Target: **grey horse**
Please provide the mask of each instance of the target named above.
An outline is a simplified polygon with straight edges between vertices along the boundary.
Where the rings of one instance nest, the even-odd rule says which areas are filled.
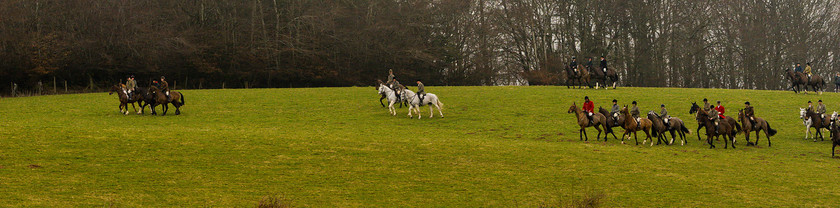
[[[402,89],[401,96],[407,99],[409,105],[409,109],[408,116],[413,119],[412,111],[416,112],[420,120],[420,106],[421,104],[418,96],[412,91],[407,89]],[[433,113],[432,104],[436,107],[439,112],[442,119],[444,116],[441,110],[443,105],[435,94],[430,93],[426,93],[423,100],[423,105],[429,105],[430,113],[430,117],[433,117]]]
[[[380,83],[377,89],[380,94],[385,95],[388,100],[389,105],[388,106],[389,112],[394,116],[396,116],[396,111],[394,107],[394,104],[398,102],[397,95],[396,97],[396,92],[383,84]]]

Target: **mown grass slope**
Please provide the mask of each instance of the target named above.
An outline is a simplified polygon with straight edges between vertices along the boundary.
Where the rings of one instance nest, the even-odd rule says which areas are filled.
[[[301,207],[494,207],[554,205],[567,203],[592,194],[602,194],[604,207],[824,207],[837,206],[840,196],[835,175],[840,171],[840,159],[830,158],[830,140],[815,142],[803,139],[804,129],[797,110],[809,100],[824,100],[830,111],[839,110],[840,98],[837,94],[807,95],[778,91],[699,89],[623,88],[616,90],[567,89],[563,87],[427,87],[427,91],[440,95],[446,118],[428,118],[428,108],[423,107],[424,119],[407,119],[407,108],[401,108],[396,118],[379,105],[374,87],[345,88],[217,90],[185,90],[186,105],[179,116],[119,115],[116,97],[101,93],[0,99],[0,206],[37,206],[54,207],[77,206],[162,207],[175,206],[254,207],[263,197],[280,195]],[[580,104],[586,94],[605,109],[615,97],[621,105],[637,100],[642,111],[657,110],[660,103],[668,106],[672,116],[682,117],[692,131],[688,145],[657,146],[623,145],[618,141],[596,142],[594,129],[589,130],[590,142],[579,142],[575,117],[565,112],[574,101]],[[723,149],[722,141],[716,150],[697,140],[694,118],[687,113],[691,102],[706,98],[723,101],[731,116],[748,100],[778,133],[769,148],[763,138],[758,147],[747,147],[741,134],[737,149]]]

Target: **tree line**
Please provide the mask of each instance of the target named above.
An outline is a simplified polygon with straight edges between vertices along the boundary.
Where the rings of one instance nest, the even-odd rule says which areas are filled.
[[[817,74],[829,77],[840,70],[840,3],[836,0],[758,0],[740,1],[718,0],[653,0],[635,1],[613,0],[221,0],[166,1],[162,0],[7,0],[0,3],[0,72],[0,92],[7,95],[15,82],[22,89],[63,87],[65,81],[72,90],[100,90],[123,80],[129,75],[136,75],[141,86],[162,75],[182,88],[368,86],[385,77],[391,68],[402,82],[421,79],[428,85],[553,85],[564,81],[563,69],[574,55],[580,64],[588,57],[606,56],[612,68],[617,69],[623,86],[782,89],[788,85],[782,73],[797,63],[811,62]]]

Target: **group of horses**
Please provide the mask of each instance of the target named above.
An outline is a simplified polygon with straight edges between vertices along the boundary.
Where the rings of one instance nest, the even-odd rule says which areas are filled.
[[[576,82],[579,89],[584,85],[584,84],[590,88],[598,88],[602,85],[606,90],[611,84],[613,89],[615,89],[619,78],[615,70],[611,68],[607,68],[606,73],[601,67],[593,66],[594,69],[587,67],[583,65],[577,65],[576,69],[570,66],[566,66],[565,73],[566,71],[566,84],[567,88],[571,88]],[[595,85],[593,86],[591,82],[594,82]]]
[[[810,129],[815,127],[816,131],[813,137],[814,142],[817,142],[818,138],[822,141],[824,141],[824,138],[822,134],[822,129],[825,129],[829,131],[832,143],[832,158],[835,154],[835,147],[840,145],[840,125],[837,121],[840,116],[838,116],[838,112],[834,111],[827,119],[826,116],[815,112],[810,109],[800,108],[800,119],[802,119],[806,129],[805,135],[805,139],[810,139]]]
[[[175,91],[170,91],[171,102],[161,90],[155,86],[151,86],[148,88],[137,87],[135,91],[133,91],[133,95],[130,99],[124,90],[126,85],[122,84],[114,85],[110,88],[109,95],[117,93],[120,102],[119,107],[120,113],[127,115],[129,114],[128,108],[128,104],[131,104],[133,109],[139,114],[142,114],[145,106],[149,105],[153,115],[157,114],[155,108],[160,104],[163,111],[162,116],[168,112],[170,102],[176,109],[175,114],[180,115],[180,107],[185,104],[184,96],[182,93]],[[135,106],[134,103],[141,107],[139,111]]]
[[[642,117],[637,120],[632,117],[626,105],[618,112],[612,113],[600,106],[598,112],[593,113],[591,122],[584,111],[574,103],[568,109],[567,113],[574,113],[577,119],[577,123],[580,127],[580,140],[585,141],[589,141],[585,129],[589,127],[594,127],[598,132],[597,139],[600,140],[600,136],[603,128],[604,134],[604,141],[607,141],[608,135],[612,134],[615,140],[617,138],[612,128],[617,127],[622,127],[625,131],[622,135],[621,141],[623,145],[625,139],[632,135],[637,146],[639,144],[637,136],[638,131],[644,132],[646,136],[641,144],[646,144],[647,140],[651,138],[651,146],[654,144],[651,136],[657,137],[657,144],[664,142],[669,145],[673,143],[678,134],[682,140],[682,145],[686,143],[685,135],[690,133],[682,121],[678,117],[663,118],[653,111],[648,112],[647,118]],[[671,133],[671,140],[668,142],[666,133]],[[669,119],[667,126],[664,119]]]
[[[657,145],[663,142],[668,145],[672,144],[679,135],[683,146],[687,143],[685,134],[691,134],[683,121],[677,117],[668,117],[664,118],[653,111],[649,111],[646,117],[641,117],[637,120],[632,117],[626,105],[616,113],[612,113],[600,106],[598,111],[593,114],[591,123],[583,110],[573,103],[566,112],[575,114],[579,128],[580,140],[584,141],[588,140],[585,128],[594,127],[598,132],[597,139],[599,140],[603,129],[605,142],[610,133],[616,139],[618,139],[611,128],[620,127],[625,130],[621,138],[622,145],[632,134],[638,146],[637,131],[645,132],[644,145],[650,138],[652,147],[654,145],[652,137],[657,137]],[[737,119],[732,117],[725,117],[725,119],[719,119],[717,132],[714,124],[719,113],[711,108],[708,112],[695,103],[692,103],[689,113],[695,115],[695,119],[698,123],[697,133],[702,127],[706,129],[706,141],[711,148],[715,148],[714,141],[723,137],[726,149],[731,145],[735,149],[735,136],[744,132],[748,146],[757,144],[760,137],[759,132],[763,131],[768,141],[768,146],[771,146],[770,137],[776,134],[776,130],[772,129],[767,121],[756,116],[753,123],[744,115],[743,109],[739,110]],[[750,141],[750,132],[756,133],[755,142]],[[669,142],[666,133],[670,133],[671,137]],[[698,133],[698,140],[703,140]]]
[[[442,119],[444,117],[442,110],[443,104],[435,94],[431,93],[426,93],[421,103],[420,97],[414,92],[402,86],[396,88],[398,89],[392,89],[380,80],[378,82],[376,89],[381,96],[380,103],[383,107],[387,107],[382,102],[383,99],[387,99],[389,112],[394,116],[396,116],[396,110],[394,106],[396,103],[400,103],[400,107],[404,104],[408,106],[409,108],[408,114],[409,118],[413,118],[413,114],[416,114],[419,120],[421,118],[420,107],[428,104],[430,113],[429,118],[433,117],[433,110],[432,106],[436,107]]]
[[[791,85],[790,89],[796,93],[800,92],[800,86],[806,95],[807,93],[808,87],[811,87],[814,92],[821,93],[824,91],[825,85],[825,80],[820,76],[814,73],[809,80],[808,76],[804,73],[800,72],[796,72],[786,68],[785,73],[787,78],[791,81]]]

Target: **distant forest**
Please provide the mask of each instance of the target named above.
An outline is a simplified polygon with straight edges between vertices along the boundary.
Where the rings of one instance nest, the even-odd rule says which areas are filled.
[[[428,85],[552,85],[564,82],[562,70],[575,55],[582,64],[589,57],[605,55],[620,76],[622,86],[781,89],[789,85],[782,73],[797,63],[811,62],[816,73],[833,82],[833,74],[840,71],[840,0],[454,0],[63,0],[0,0],[0,94],[8,95],[15,82],[20,90],[35,90],[40,87],[47,93],[64,90],[64,82],[73,91],[101,91],[134,73],[140,86],[147,86],[151,79],[164,75],[179,88],[236,88],[348,86],[369,86],[386,77],[389,68],[404,84],[421,78]]]

